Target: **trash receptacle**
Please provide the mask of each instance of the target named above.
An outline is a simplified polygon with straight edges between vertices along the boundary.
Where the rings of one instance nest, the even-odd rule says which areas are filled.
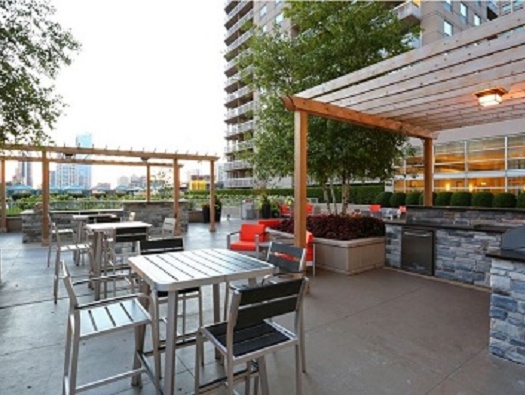
[[[241,204],[241,219],[255,219],[255,214],[254,201],[251,199],[244,199]]]

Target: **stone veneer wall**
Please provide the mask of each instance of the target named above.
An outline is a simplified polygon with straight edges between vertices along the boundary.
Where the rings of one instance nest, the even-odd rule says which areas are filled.
[[[22,221],[22,229],[23,237],[22,242],[24,243],[41,242],[42,238],[42,211],[36,212],[33,210],[26,210],[21,213]],[[122,217],[124,211],[116,209],[110,209],[106,210],[93,210],[71,211],[50,211],[51,218],[56,223],[58,228],[60,229],[73,227],[72,219],[72,215],[75,214],[91,212],[96,213],[110,213]]]
[[[486,257],[485,255],[488,248],[499,248],[501,239],[501,233],[491,233],[473,230],[437,229],[434,236],[435,246],[435,276],[437,277],[485,287],[489,287],[490,276],[491,258]]]
[[[442,225],[448,224],[463,225],[475,225],[484,224],[504,226],[513,226],[525,224],[525,210],[521,209],[473,208],[449,207],[436,207],[414,206],[409,206],[406,215],[406,223],[428,222],[435,223]]]
[[[126,218],[130,212],[135,212],[135,220],[153,224],[148,233],[153,236],[158,236],[161,234],[161,230],[164,218],[173,218],[173,201],[156,201],[147,203],[142,201],[127,201],[123,203],[124,217]],[[187,232],[188,220],[188,206],[186,201],[181,200],[179,203],[179,216],[181,223],[181,232]]]
[[[385,262],[386,265],[392,267],[400,268],[401,264],[401,236],[402,226],[396,225],[392,225],[386,224],[385,231],[386,240],[385,253],[386,253]]]
[[[513,361],[525,364],[525,263],[513,261],[504,260],[493,258],[491,272],[491,285],[492,289],[490,313],[491,322],[489,348],[491,353],[497,356]]]

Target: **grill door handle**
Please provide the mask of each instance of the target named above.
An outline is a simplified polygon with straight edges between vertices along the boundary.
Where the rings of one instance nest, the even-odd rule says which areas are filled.
[[[403,235],[408,236],[412,236],[416,237],[425,238],[431,237],[431,233],[419,233],[407,231],[403,233]]]

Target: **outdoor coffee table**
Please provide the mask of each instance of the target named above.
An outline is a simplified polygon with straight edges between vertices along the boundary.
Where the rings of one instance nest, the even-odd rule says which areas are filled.
[[[220,322],[220,295],[219,284],[241,280],[249,280],[252,285],[256,278],[274,273],[274,266],[258,259],[229,250],[223,249],[202,249],[197,250],[129,257],[131,269],[145,282],[152,292],[163,291],[168,292],[168,308],[164,376],[164,394],[173,395],[175,386],[175,359],[177,342],[176,338],[178,291],[189,288],[213,285],[214,322]]]

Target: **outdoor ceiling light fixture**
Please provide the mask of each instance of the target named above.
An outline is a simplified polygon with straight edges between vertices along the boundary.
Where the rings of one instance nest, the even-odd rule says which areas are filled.
[[[497,105],[502,102],[502,96],[508,92],[505,89],[500,87],[495,87],[497,88],[492,88],[474,93],[478,100],[479,105],[483,107],[487,107]]]

